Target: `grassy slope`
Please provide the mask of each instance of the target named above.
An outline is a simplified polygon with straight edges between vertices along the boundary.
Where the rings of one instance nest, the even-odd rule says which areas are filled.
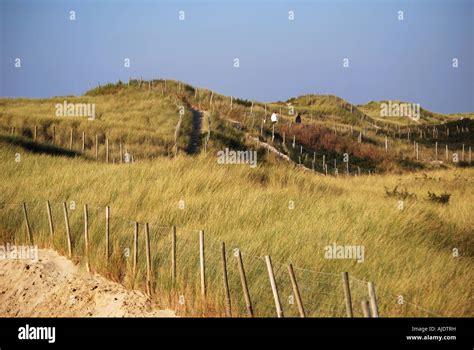
[[[32,154],[18,147],[2,142],[0,150],[0,165],[3,177],[0,187],[1,201],[6,203],[49,199],[55,203],[73,200],[79,204],[88,202],[92,207],[111,205],[114,220],[133,219],[158,223],[162,226],[175,225],[194,229],[188,238],[196,242],[195,229],[205,229],[209,241],[226,241],[229,249],[238,245],[244,253],[258,255],[271,254],[275,261],[291,262],[297,266],[339,274],[344,270],[360,279],[371,280],[377,284],[382,315],[423,315],[423,311],[397,305],[396,296],[403,295],[405,299],[443,315],[473,316],[470,299],[473,264],[471,259],[473,248],[472,233],[474,229],[471,214],[474,210],[474,171],[466,169],[430,173],[423,179],[421,175],[379,176],[344,179],[315,177],[311,174],[296,172],[291,167],[269,160],[255,169],[237,165],[219,166],[213,156],[193,158],[181,157],[123,166],[99,164],[81,159]],[[350,260],[328,260],[324,258],[324,247],[334,242],[340,245],[365,245],[365,262],[360,264]],[[385,197],[384,186],[392,187],[400,183],[419,196],[417,200],[406,200],[403,212],[397,208],[398,199]],[[2,216],[2,230],[18,232],[17,227],[22,226],[21,211],[7,206],[8,214]],[[332,305],[331,295],[320,294],[308,308],[314,315],[343,315],[343,310],[327,310],[318,303],[322,300]],[[31,204],[34,231],[47,231],[44,203],[40,201],[38,210]],[[254,295],[269,293],[263,265],[248,275],[252,281],[262,280],[252,291]],[[444,206],[426,201],[427,191],[452,193],[450,204]],[[304,288],[317,288],[312,276],[300,271],[298,277]],[[210,282],[221,274],[217,259],[208,272]],[[194,268],[189,267],[187,285],[192,285],[197,278]],[[324,292],[340,291],[340,278],[337,274],[332,281],[335,285]],[[353,281],[355,307],[361,305],[358,296],[357,281]],[[248,266],[256,266],[261,261],[244,255]],[[60,208],[55,212],[58,217],[57,230],[63,235]],[[165,249],[154,257],[158,265],[163,264],[159,259],[169,251]],[[463,257],[452,258],[453,247],[458,247]],[[92,241],[97,242],[102,233],[92,230]],[[178,206],[179,200],[185,200],[186,208],[182,211]],[[130,237],[131,231],[123,230],[117,235]],[[21,153],[21,163],[14,162],[15,153]],[[213,259],[212,245],[209,245],[208,259]],[[79,221],[75,229],[80,237],[81,227]],[[295,209],[289,210],[289,201],[294,201]],[[232,286],[234,294],[239,282],[235,280]],[[121,243],[129,246],[128,238]],[[98,259],[93,265],[104,264]],[[64,240],[60,246],[65,251]]]
[[[420,123],[415,122],[410,119],[405,117],[403,118],[389,117],[391,118],[383,117],[381,115],[381,104],[390,102],[388,101],[372,101],[364,105],[358,106],[359,109],[379,122],[384,123],[388,123],[396,125],[419,125]],[[424,124],[434,125],[442,123],[459,119],[456,115],[446,115],[438,113],[432,112],[423,108],[420,108],[420,122]],[[405,103],[407,102],[393,100],[392,103]]]
[[[284,102],[275,102],[268,105],[271,110],[279,113],[282,120],[289,121],[294,121],[297,114],[301,115],[303,123],[314,122],[332,127],[335,125],[350,125],[360,127],[367,126],[376,122],[374,119],[365,114],[354,105],[335,95],[317,95],[309,94],[291,98]]]
[[[75,128],[74,149],[79,150],[82,130],[86,132],[86,153],[95,157],[95,135],[99,135],[99,159],[105,159],[105,136],[109,136],[111,159],[117,159],[120,141],[135,158],[150,158],[173,155],[174,131],[178,118],[178,106],[184,105],[186,110],[178,140],[181,149],[185,149],[190,141],[192,119],[191,107],[212,111],[211,118],[216,121],[230,119],[239,121],[246,131],[259,136],[261,123],[273,111],[282,112],[276,128],[276,146],[296,162],[300,160],[299,147],[292,148],[281,144],[283,131],[289,141],[296,135],[296,144],[304,147],[305,153],[301,160],[307,167],[312,168],[312,154],[316,151],[315,169],[324,173],[321,160],[324,154],[328,163],[333,164],[335,158],[340,172],[344,172],[343,153],[347,152],[350,156],[351,172],[358,171],[357,165],[365,175],[370,172],[402,172],[422,167],[429,167],[436,141],[442,146],[447,143],[451,152],[459,152],[464,143],[468,150],[472,131],[458,135],[453,132],[457,125],[452,125],[449,140],[445,136],[441,127],[440,138],[430,138],[431,130],[426,126],[449,117],[422,110],[422,119],[426,136],[420,139],[414,129],[411,135],[420,145],[420,160],[425,164],[415,164],[413,146],[407,139],[407,130],[402,131],[400,142],[397,137],[396,129],[386,129],[375,135],[373,128],[366,131],[361,146],[356,141],[361,128],[369,127],[377,120],[381,105],[375,101],[363,106],[353,106],[337,96],[321,95],[305,95],[282,102],[267,104],[265,109],[262,103],[254,102],[253,115],[250,111],[251,101],[234,99],[232,110],[229,97],[214,93],[212,98],[213,106],[208,105],[211,99],[211,90],[197,89],[181,82],[156,80],[151,82],[131,80],[130,87],[122,83],[110,84],[88,91],[84,97],[63,97],[41,100],[15,99],[0,99],[1,126],[6,132],[13,125],[24,135],[32,137],[34,125],[39,125],[39,141],[51,141],[52,124],[56,125],[56,132],[59,145],[65,146],[69,144],[69,127]],[[70,102],[91,102],[96,104],[98,120],[91,122],[81,118],[54,118],[54,105],[66,99]],[[238,135],[230,128],[216,125],[211,140],[223,139],[222,145],[243,145],[242,134]],[[288,103],[295,107],[295,112],[302,114],[305,125],[311,124],[323,129],[318,140],[310,135],[314,131],[288,127],[295,117],[289,114]],[[271,126],[268,120],[263,126],[266,141],[271,143]],[[388,135],[391,152],[387,155],[384,149],[385,135]],[[336,125],[339,130],[337,137],[331,135]],[[391,122],[403,123],[407,121],[390,118]],[[207,128],[206,119],[203,124],[203,133]],[[239,142],[230,142],[231,137]]]
[[[178,104],[187,107],[179,139],[181,150],[188,144],[191,127],[191,107],[209,111],[203,120],[202,138],[210,127],[209,156],[167,158],[125,166],[97,164],[84,158],[53,157],[46,154],[76,155],[59,147],[53,148],[22,139],[2,136],[0,145],[2,180],[0,201],[17,203],[11,207],[6,205],[1,228],[13,234],[23,223],[18,203],[27,200],[34,228],[46,234],[47,226],[43,200],[51,199],[57,227],[62,234],[55,238],[56,247],[66,253],[60,203],[64,200],[90,204],[93,242],[100,248],[103,244],[101,213],[105,205],[112,206],[114,232],[120,232],[114,246],[114,270],[105,273],[131,286],[144,279],[144,261],[141,260],[138,280],[130,279],[129,265],[119,252],[130,245],[133,230],[129,219],[159,223],[151,226],[153,246],[159,250],[154,256],[161,282],[170,273],[163,256],[170,255],[165,226],[178,225],[179,239],[186,238],[180,260],[185,267],[181,272],[180,293],[196,293],[196,231],[203,227],[209,242],[207,257],[211,262],[208,273],[212,290],[220,275],[219,267],[218,240],[226,240],[229,249],[239,245],[244,252],[256,308],[261,314],[273,314],[265,267],[255,255],[271,254],[275,262],[282,261],[336,275],[317,275],[299,269],[297,275],[310,315],[342,316],[339,272],[346,270],[359,279],[373,280],[377,286],[383,315],[424,315],[422,310],[396,304],[396,295],[403,295],[407,300],[445,315],[472,315],[469,303],[473,224],[468,215],[473,210],[473,170],[452,169],[448,171],[430,172],[425,179],[420,174],[390,175],[355,178],[323,178],[297,172],[288,164],[277,161],[259,151],[259,168],[218,165],[213,155],[222,148],[246,149],[255,147],[246,143],[242,133],[225,120],[238,120],[252,135],[258,135],[265,112],[263,104],[256,102],[250,115],[250,102],[235,99],[231,110],[229,97],[213,93],[213,107],[209,106],[212,92],[171,81],[154,81],[150,92],[147,83],[132,82],[130,87],[118,84],[95,89],[80,97],[63,97],[46,100],[0,99],[2,125],[13,125],[27,136],[31,136],[34,123],[40,125],[39,141],[47,141],[52,122],[56,125],[59,144],[67,147],[69,126],[92,135],[105,132],[113,141],[122,140],[134,155],[141,151],[140,158],[169,155],[172,151]],[[336,123],[355,126],[356,133],[368,121],[349,111],[350,106],[335,96],[308,96],[290,100],[307,123],[311,113],[319,124],[330,128]],[[62,103],[66,99],[70,102],[96,102],[98,120],[90,122],[81,118],[61,119],[54,117],[54,103]],[[365,245],[366,261],[361,264],[345,260],[326,260],[323,248],[333,242],[343,245]],[[399,182],[418,195],[418,200],[406,200],[403,212],[397,209],[398,199],[385,197],[384,185],[393,188]],[[426,201],[428,191],[453,193],[450,205],[443,206]],[[81,209],[71,213],[79,257],[82,243]],[[238,313],[243,311],[234,265],[230,265],[231,283]],[[290,294],[284,268],[276,263],[277,276],[283,299]],[[365,295],[366,286],[354,279],[352,284],[356,308]],[[295,132],[298,145],[308,136],[294,128],[286,134],[288,141]],[[267,113],[281,109],[286,114],[286,103],[267,104]],[[104,270],[104,261],[96,254],[92,265]],[[383,150],[384,135],[369,137]],[[462,257],[455,260],[450,253],[455,246],[461,250]],[[86,155],[93,154],[93,140],[86,141]],[[323,150],[317,154],[319,164],[323,153],[331,163],[330,151]],[[263,127],[268,142],[271,131],[268,121]],[[21,163],[14,163],[15,152],[22,154]],[[287,316],[295,312],[294,307],[285,306]],[[184,200],[186,210],[178,209],[179,200]],[[295,210],[288,209],[289,201],[295,201]],[[222,299],[218,294],[211,294],[220,300],[212,305],[219,306]],[[196,312],[196,306],[187,307],[186,311]],[[470,137],[452,132],[452,137]],[[340,160],[342,149],[333,155]],[[342,136],[355,142],[356,136]],[[286,123],[294,118],[282,116]],[[336,149],[344,143],[337,140]]]
[[[86,132],[86,149],[91,148],[92,154],[95,135],[99,134],[101,144],[100,153],[102,157],[105,150],[104,144],[105,134],[109,138],[112,150],[114,146],[116,151],[120,140],[129,149],[131,153],[141,157],[146,156],[152,157],[162,155],[168,155],[172,150],[174,143],[174,132],[178,119],[178,107],[180,103],[175,96],[169,95],[164,96],[156,89],[150,92],[144,85],[140,87],[133,85],[129,87],[123,85],[111,90],[106,87],[90,91],[86,95],[76,97],[72,96],[60,97],[49,99],[0,99],[0,106],[1,126],[6,130],[13,126],[25,135],[32,135],[35,124],[39,126],[39,140],[50,140],[52,136],[52,125],[56,125],[56,138],[58,143],[63,146],[67,146],[69,142],[69,131],[71,127],[75,130],[74,148],[78,150],[82,131]],[[82,117],[55,117],[55,107],[57,103],[62,104],[65,100],[69,103],[94,103],[96,107],[96,120],[90,121]],[[191,112],[187,109],[183,119],[182,127],[189,131],[191,123]],[[189,140],[181,139],[179,144],[184,148]],[[186,132],[181,134],[187,136]]]

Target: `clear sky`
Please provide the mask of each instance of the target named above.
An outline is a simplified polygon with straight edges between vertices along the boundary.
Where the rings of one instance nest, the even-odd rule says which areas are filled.
[[[266,101],[283,100],[304,93],[329,93],[338,95],[354,103],[365,103],[372,100],[396,99],[419,103],[428,109],[444,113],[474,111],[474,0],[405,0],[241,1],[233,0],[211,1],[143,1],[0,0],[0,55],[1,71],[0,96],[44,97],[83,94],[90,85],[127,79],[132,77],[176,79],[238,97]],[[459,68],[452,68],[453,57],[459,59]],[[124,67],[124,58],[130,58],[131,68]],[[185,11],[185,21],[179,21],[179,11]],[[21,58],[21,68],[15,68],[15,58]],[[343,58],[349,58],[349,68],[343,68]],[[74,22],[69,19],[71,9],[77,14]],[[240,59],[240,68],[234,68],[234,58]],[[294,11],[294,21],[288,19],[288,11]],[[403,11],[403,21],[398,20],[398,11]]]

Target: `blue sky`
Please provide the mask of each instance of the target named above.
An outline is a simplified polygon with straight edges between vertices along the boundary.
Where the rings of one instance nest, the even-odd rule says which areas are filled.
[[[474,1],[458,0],[407,0],[239,1],[138,1],[0,0],[0,55],[1,71],[0,96],[42,97],[83,94],[90,85],[127,79],[131,77],[179,79],[198,86],[207,87],[224,94],[265,101],[282,100],[304,93],[329,93],[338,95],[354,103],[365,103],[372,100],[397,99],[418,103],[431,110],[444,113],[474,111]],[[69,21],[69,10],[76,11],[76,21]],[[452,58],[459,58],[459,69],[452,68]],[[233,68],[233,58],[240,58],[240,68]],[[288,11],[295,11],[295,20],[288,21]],[[124,68],[124,58],[130,58],[131,68]],[[185,11],[185,20],[180,22],[178,15],[180,10]],[[343,68],[342,60],[349,57],[349,68]],[[404,21],[397,20],[398,11],[404,11]],[[21,68],[15,68],[15,58],[21,58]]]

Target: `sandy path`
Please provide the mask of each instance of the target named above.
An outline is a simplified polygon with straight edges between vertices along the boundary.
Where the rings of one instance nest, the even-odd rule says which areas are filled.
[[[192,116],[192,129],[190,143],[188,146],[187,151],[188,154],[193,155],[199,153],[199,150],[201,141],[201,137],[202,119],[203,113],[197,109],[191,108]]]
[[[0,260],[0,317],[153,317],[171,317],[176,316],[172,310],[155,310],[146,296],[140,292],[127,290],[121,285],[106,279],[101,276],[89,274],[66,258],[51,250],[41,249],[39,253],[39,258],[37,262],[22,260],[8,259]]]

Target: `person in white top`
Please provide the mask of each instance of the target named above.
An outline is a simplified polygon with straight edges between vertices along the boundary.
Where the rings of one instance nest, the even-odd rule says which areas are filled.
[[[271,116],[271,121],[273,124],[277,123],[278,119],[278,116],[274,111]]]

